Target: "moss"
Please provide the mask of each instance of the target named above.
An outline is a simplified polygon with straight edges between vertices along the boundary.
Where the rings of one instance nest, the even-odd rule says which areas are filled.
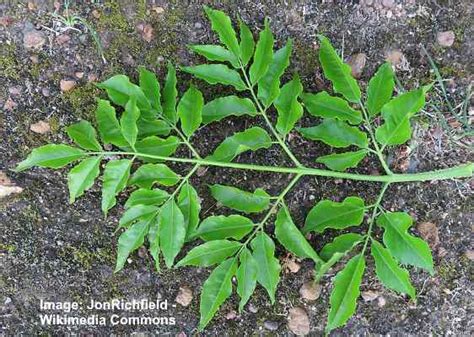
[[[312,48],[308,48],[308,44],[301,41],[297,40],[294,41],[292,57],[293,61],[292,62],[299,65],[301,68],[298,70],[302,78],[306,76],[313,73],[319,66],[318,50]]]
[[[96,106],[96,97],[99,95],[100,91],[93,83],[86,83],[85,85],[77,87],[70,91],[63,93],[63,96],[67,102],[71,105],[74,115],[82,119],[88,120],[92,120],[93,116]]]
[[[13,245],[0,243],[0,251],[6,251],[7,253],[11,253],[15,251],[16,250],[16,246]]]
[[[20,68],[15,54],[16,48],[16,44],[3,44],[0,50],[0,77],[3,77],[17,80],[20,79]]]
[[[121,32],[126,32],[130,30],[130,25],[129,27],[128,21],[121,11],[119,3],[115,1],[106,1],[104,5],[104,10],[97,22],[97,26],[99,30],[104,31],[113,30],[117,30]]]

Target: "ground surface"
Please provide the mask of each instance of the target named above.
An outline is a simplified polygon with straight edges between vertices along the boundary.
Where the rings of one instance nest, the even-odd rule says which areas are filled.
[[[0,105],[3,109],[0,115],[0,168],[23,192],[0,201],[0,271],[0,332],[8,335],[70,332],[168,332],[189,335],[195,333],[198,320],[199,290],[209,271],[202,269],[163,270],[160,275],[152,271],[152,260],[145,254],[135,254],[123,273],[113,274],[116,239],[113,233],[122,209],[119,205],[105,220],[100,212],[100,189],[96,186],[72,206],[67,204],[66,171],[36,169],[20,174],[9,172],[31,149],[44,143],[66,141],[64,127],[81,118],[90,119],[95,105],[94,97],[101,94],[92,83],[122,72],[136,79],[137,65],[144,65],[163,76],[166,60],[185,65],[202,61],[187,51],[186,44],[214,41],[200,3],[172,5],[161,1],[154,5],[94,1],[95,4],[71,4],[71,10],[85,19],[96,29],[104,46],[106,65],[101,61],[90,35],[72,30],[63,32],[53,21],[54,4],[46,1],[0,4]],[[408,89],[435,79],[420,45],[424,45],[438,65],[454,108],[451,112],[437,87],[429,101],[438,106],[439,112],[430,106],[416,118],[410,157],[404,161],[400,152],[391,153],[390,158],[396,167],[416,172],[445,167],[472,159],[462,113],[470,110],[466,92],[472,78],[473,44],[472,1],[409,2],[365,0],[359,4],[322,3],[308,2],[296,5],[259,4],[251,2],[215,6],[226,10],[235,20],[238,14],[256,31],[268,15],[280,46],[289,36],[295,39],[294,59],[289,72],[299,71],[308,92],[328,88],[318,65],[315,38],[317,33],[327,34],[344,54],[365,53],[368,59],[361,78],[363,86],[388,54],[398,58],[397,76]],[[464,180],[392,186],[383,204],[386,209],[409,211],[418,223],[433,222],[438,230],[439,241],[433,240],[436,274],[432,278],[425,272],[411,270],[419,296],[416,304],[381,288],[370,266],[362,287],[363,292],[373,291],[379,297],[371,301],[359,300],[357,314],[337,334],[379,333],[383,334],[446,335],[471,335],[474,329],[472,294],[472,182]],[[301,299],[297,290],[311,278],[312,264],[303,261],[299,272],[284,274],[278,291],[276,304],[272,307],[262,288],[258,290],[243,314],[233,315],[238,299],[233,295],[204,333],[208,335],[270,333],[288,333],[286,318],[291,307],[302,306],[309,315],[312,333],[321,334],[325,324],[331,280],[338,268],[322,280],[322,295],[312,303]],[[123,326],[96,328],[55,326],[44,327],[39,324],[39,300],[73,301],[106,300],[113,298],[163,298],[173,303],[181,286],[191,287],[195,297],[188,308],[177,304],[166,313],[177,318],[177,325],[169,327]],[[376,184],[307,178],[301,180],[287,200],[296,221],[300,224],[316,200],[328,197],[337,200],[356,193],[371,203],[379,188]],[[216,182],[232,182],[243,188],[261,187],[277,194],[287,181],[285,176],[227,171],[213,168],[193,179],[204,201],[203,213],[221,212],[210,200],[206,184]],[[205,155],[227,135],[257,121],[235,118],[214,126],[203,128],[196,139],[206,139],[195,146]],[[289,141],[297,156],[309,165],[316,156],[329,151],[325,146],[306,142],[296,135]],[[284,156],[276,149],[243,156],[238,160],[269,164],[284,163]],[[456,39],[450,47],[440,46],[435,35],[444,31],[453,31]],[[52,131],[42,134],[31,131],[30,126],[39,121],[48,122]],[[76,87],[64,93],[60,90],[60,80],[74,80]],[[375,173],[381,169],[370,160],[358,172]],[[210,98],[217,90],[193,80]],[[332,235],[311,241],[318,250]],[[184,74],[179,74],[182,91],[191,79]],[[278,256],[283,259],[283,251],[279,247]]]

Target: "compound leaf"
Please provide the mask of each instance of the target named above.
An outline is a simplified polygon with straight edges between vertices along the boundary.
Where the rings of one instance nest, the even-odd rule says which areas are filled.
[[[139,67],[139,83],[140,87],[148,100],[152,108],[158,112],[162,113],[161,98],[160,89],[160,85],[157,78],[155,74],[143,67]]]
[[[347,147],[351,145],[355,145],[361,148],[366,148],[368,144],[367,135],[356,127],[350,126],[345,122],[334,119],[324,119],[322,123],[316,126],[305,128],[298,128],[302,135],[308,139],[321,141],[333,147],[340,148]]]
[[[363,236],[359,234],[353,233],[348,233],[337,236],[332,242],[326,244],[322,249],[319,254],[323,260],[328,261],[334,254],[338,253],[342,253],[344,254],[351,250],[356,244],[360,243],[363,238]]]
[[[363,255],[359,254],[350,259],[346,266],[336,276],[334,280],[334,286],[331,293],[330,302],[331,306],[326,327],[326,332],[328,333],[332,330],[345,324],[350,317],[354,314],[357,304],[357,299],[360,294],[360,286],[365,267],[365,260]]]
[[[72,168],[68,174],[68,186],[70,198],[69,199],[70,203],[74,202],[76,198],[80,197],[84,192],[93,186],[95,180],[100,172],[100,163],[102,159],[102,156],[98,156],[96,157],[86,158],[73,168]]]
[[[298,102],[298,98],[301,93],[303,88],[298,75],[295,75],[292,80],[285,84],[281,89],[279,95],[274,102],[274,105],[278,113],[276,128],[281,134],[286,135],[292,130],[295,124],[303,115],[303,106]]]
[[[127,209],[134,206],[139,205],[153,205],[158,206],[165,202],[169,198],[169,194],[165,191],[158,189],[139,189],[133,192],[132,192],[125,204],[125,208]]]
[[[212,271],[208,279],[204,283],[202,289],[200,300],[200,316],[199,330],[202,330],[209,322],[215,314],[221,305],[232,293],[232,280],[237,268],[237,258],[229,258],[223,262]]]
[[[233,238],[233,239],[240,240],[250,232],[255,226],[252,220],[240,215],[234,215],[226,216],[220,215],[218,216],[211,216],[203,220],[196,232],[195,235],[206,241]]]
[[[241,190],[235,187],[217,184],[210,186],[211,193],[214,198],[223,205],[232,209],[247,213],[258,213],[268,208],[270,201],[270,195],[262,189],[258,188],[253,192],[254,193]]]
[[[384,286],[400,293],[407,294],[413,299],[415,298],[415,290],[410,281],[408,270],[400,267],[387,249],[382,246],[379,242],[372,240],[371,253],[374,259],[376,267],[376,272],[377,276]]]
[[[290,252],[301,258],[309,258],[317,263],[322,261],[312,247],[308,242],[304,236],[295,225],[287,208],[284,204],[278,212],[275,224],[275,235],[279,242]]]
[[[255,106],[253,102],[248,98],[242,98],[232,95],[231,96],[221,97],[213,100],[205,104],[202,111],[202,119],[204,124],[208,124],[212,122],[220,120],[231,115],[238,116],[246,115],[253,116],[257,115],[257,111]]]
[[[200,200],[198,195],[196,191],[192,185],[187,181],[181,188],[180,193],[178,197],[178,206],[183,214],[185,224],[186,228],[186,237],[188,238],[194,233],[199,222],[199,215],[201,208]]]
[[[236,241],[222,240],[212,240],[214,241],[209,241],[192,249],[184,258],[177,263],[176,267],[183,266],[189,266],[187,265],[206,267],[219,263],[223,261],[230,256],[234,255],[241,247],[243,245],[241,243]]]
[[[302,96],[303,103],[310,114],[317,117],[330,118],[335,118],[342,121],[346,121],[352,124],[359,124],[362,120],[362,116],[361,112],[350,107],[347,101],[341,98],[330,96],[327,92],[323,91],[316,94],[305,93]]]
[[[230,19],[225,13],[219,10],[212,9],[209,7],[205,6],[204,9],[208,17],[211,22],[211,27],[218,35],[220,40],[236,57],[240,56],[240,49],[238,41]]]
[[[344,171],[349,168],[352,168],[357,166],[361,160],[365,158],[367,154],[367,150],[360,150],[353,152],[348,152],[332,154],[318,157],[315,162],[322,163],[332,170],[337,171]]]
[[[91,123],[87,121],[81,121],[74,124],[68,127],[67,127],[66,131],[68,135],[76,144],[84,149],[94,151],[102,151],[102,148],[97,139],[97,135],[95,130]]]
[[[348,197],[340,203],[329,200],[323,200],[317,203],[310,211],[306,219],[305,225],[303,229],[304,232],[314,231],[320,233],[322,233],[326,228],[341,229],[353,226],[357,226],[362,223],[365,211],[365,207],[363,199],[356,197]]]
[[[240,52],[242,64],[244,66],[246,66],[252,57],[254,52],[255,44],[254,40],[253,35],[246,23],[239,19],[240,37]]]
[[[33,149],[26,159],[19,163],[15,169],[17,173],[35,166],[51,168],[60,168],[72,162],[82,158],[84,156],[84,152],[80,149],[63,144],[49,144]]]
[[[138,133],[137,121],[140,116],[140,112],[136,104],[135,98],[132,97],[125,106],[125,110],[122,115],[120,120],[121,130],[123,136],[127,141],[129,145],[133,148],[137,139]]]
[[[120,125],[117,119],[115,109],[108,100],[98,99],[98,105],[96,111],[96,119],[100,135],[103,142],[107,144],[111,144],[115,145],[119,147],[128,146],[127,142],[122,134]]]
[[[156,214],[157,210],[158,212],[158,207],[151,205],[136,205],[126,210],[123,214],[119,221],[119,228],[123,227],[127,227],[127,226],[141,218],[146,217],[152,214]]]
[[[272,33],[269,26],[269,20],[266,18],[264,30],[261,31],[259,35],[259,39],[256,45],[255,53],[253,58],[253,62],[249,69],[250,81],[252,84],[256,84],[266,73],[271,62],[273,55],[273,45],[274,41]]]
[[[167,73],[162,93],[162,103],[163,115],[166,120],[173,124],[176,124],[177,120],[176,105],[178,92],[176,88],[177,81],[176,74],[176,70],[174,66],[170,63],[168,63],[167,68]]]
[[[257,281],[266,289],[273,305],[274,302],[276,289],[280,279],[280,275],[281,267],[278,260],[274,255],[275,251],[275,246],[273,240],[265,233],[261,230],[251,242],[251,246],[253,251],[252,255],[259,266],[257,274]]]
[[[254,151],[264,148],[267,149],[272,145],[271,139],[266,131],[259,127],[253,127],[241,132],[236,133],[232,136],[227,138],[217,147],[212,155],[207,158],[209,160],[224,162],[230,162],[238,155],[249,150]]]
[[[203,56],[207,58],[208,60],[213,61],[224,62],[228,62],[235,68],[239,68],[239,61],[237,57],[231,52],[227,49],[219,45],[194,45],[189,48],[198,54]]]
[[[280,89],[280,78],[290,63],[289,59],[292,51],[292,46],[293,42],[290,38],[284,47],[276,51],[273,55],[273,57],[268,69],[264,76],[258,81],[258,97],[263,103],[266,107],[270,106],[276,97],[278,97]]]
[[[162,156],[166,157],[172,155],[176,150],[180,144],[180,142],[178,138],[174,136],[170,136],[165,139],[158,137],[154,136],[150,136],[136,142],[135,146],[136,152],[144,154],[158,156]],[[145,161],[154,162],[159,160],[147,157],[139,157]]]
[[[367,108],[370,116],[374,116],[378,114],[383,106],[388,102],[389,102],[393,94],[394,86],[395,85],[394,80],[393,70],[391,64],[387,62],[380,66],[376,73],[369,82],[367,92]]]
[[[251,253],[247,248],[243,248],[239,258],[240,264],[236,272],[237,284],[237,292],[240,297],[239,308],[239,312],[241,312],[246,304],[253,293],[255,289],[257,280],[258,266],[256,261],[253,257]]]
[[[392,212],[390,213],[385,213],[377,218],[377,224],[384,228],[383,242],[393,257],[403,264],[406,264],[422,268],[434,275],[433,261],[430,249],[427,243],[421,239],[413,236],[407,232],[408,228],[412,226],[413,220],[407,213],[401,212]]]
[[[210,84],[218,84],[229,85],[233,86],[236,90],[241,91],[245,90],[246,86],[242,79],[237,71],[231,69],[227,66],[222,64],[201,64],[203,65],[183,67],[181,69],[186,72],[192,74],[198,78],[203,80]]]
[[[128,178],[129,178],[132,161],[127,159],[121,159],[119,160],[114,160],[110,161],[106,164],[103,176],[102,197],[101,207],[104,214],[107,215],[108,210],[113,207],[116,203],[116,195],[124,189],[127,183]]]
[[[351,67],[343,62],[334,49],[329,40],[329,39],[321,35],[319,35],[320,44],[319,59],[323,69],[325,77],[331,81],[335,92],[342,94],[348,101],[356,103],[360,101],[361,97],[361,92],[356,80],[351,76]]]
[[[204,101],[202,93],[192,85],[185,93],[181,99],[177,107],[177,114],[180,119],[181,123],[181,128],[184,134],[189,138],[199,127],[202,121],[202,112]]]
[[[129,182],[129,185],[135,185],[141,188],[149,189],[157,182],[165,186],[173,186],[180,180],[179,176],[168,167],[164,164],[146,164],[139,167],[134,173]]]
[[[159,220],[159,234],[161,243],[160,244],[162,252],[164,257],[165,263],[168,268],[172,267],[175,258],[180,251],[184,243],[186,234],[186,227],[183,215],[173,198],[167,201],[161,208],[161,210],[158,216]]]
[[[136,223],[129,228],[121,234],[118,240],[118,244],[116,265],[115,272],[120,271],[123,267],[130,253],[134,251],[143,245],[145,236],[147,234],[149,227],[149,221],[145,220]]]
[[[132,97],[136,99],[136,103],[140,111],[149,111],[151,107],[150,103],[144,93],[140,87],[130,82],[129,78],[124,75],[116,75],[97,85],[100,89],[105,89],[110,99],[116,104],[124,107]]]

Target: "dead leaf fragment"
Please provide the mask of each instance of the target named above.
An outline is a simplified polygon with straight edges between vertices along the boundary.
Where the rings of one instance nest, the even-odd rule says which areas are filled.
[[[302,299],[309,301],[313,301],[319,298],[321,293],[321,285],[313,281],[309,281],[305,283],[304,283],[300,289],[299,292]]]
[[[361,77],[362,74],[366,64],[366,61],[367,57],[365,53],[358,53],[350,56],[347,60],[347,62],[351,67],[352,76],[357,79]]]
[[[186,286],[183,286],[179,288],[178,296],[177,294],[175,301],[184,307],[187,307],[191,302],[193,298],[193,294],[191,289],[190,288]]]
[[[420,233],[421,237],[426,241],[427,241],[431,249],[435,249],[439,244],[439,232],[437,227],[434,223],[428,222],[425,222],[418,224],[417,229]]]
[[[437,33],[437,41],[440,46],[444,47],[448,47],[452,46],[455,40],[455,35],[453,31],[443,31],[445,32],[441,32]]]
[[[39,134],[43,134],[47,133],[51,131],[51,128],[48,122],[44,121],[40,121],[36,123],[35,123],[30,126],[30,130],[34,132]]]
[[[152,7],[152,11],[153,11],[157,14],[162,14],[164,12],[164,8],[160,6],[154,6]]]
[[[410,70],[410,66],[408,61],[405,55],[399,50],[391,50],[387,51],[385,56],[386,60],[387,61],[391,63],[394,67],[401,70],[406,71]]]
[[[153,27],[149,24],[139,24],[138,23],[137,28],[140,32],[143,39],[149,43],[151,42],[154,36],[154,32]]]
[[[8,111],[12,111],[17,105],[17,103],[10,97],[8,97],[8,98],[4,104],[4,106],[3,108]]]
[[[379,293],[375,291],[369,290],[367,291],[363,291],[361,294],[362,297],[365,302],[370,302],[378,298],[379,297]]]
[[[295,257],[291,255],[287,255],[289,256],[284,257],[282,263],[285,273],[289,273],[289,272],[293,273],[297,273],[300,270],[301,266],[298,262],[297,262]]]
[[[36,30],[33,30],[25,32],[23,40],[23,44],[26,49],[35,50],[39,49],[45,44],[46,40],[42,32]]]
[[[66,92],[71,90],[76,86],[76,82],[72,80],[61,80],[60,83],[60,88],[62,92]]]
[[[22,188],[14,185],[4,172],[0,171],[0,199],[2,199],[10,195],[14,194],[18,194],[22,192],[23,190]]]
[[[288,317],[288,327],[295,335],[303,336],[308,334],[310,330],[310,325],[309,318],[305,310],[300,307],[297,307],[290,309]]]
[[[465,252],[465,256],[470,260],[473,261],[474,259],[474,250],[468,250]]]

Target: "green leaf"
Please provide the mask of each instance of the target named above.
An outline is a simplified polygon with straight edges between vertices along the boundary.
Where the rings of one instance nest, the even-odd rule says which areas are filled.
[[[174,136],[170,136],[165,139],[154,136],[151,136],[136,142],[135,149],[139,153],[158,156],[162,156],[166,157],[171,155],[175,153],[180,143],[179,139]],[[143,157],[143,160],[153,162],[157,161],[156,159],[145,157]]]
[[[276,289],[280,279],[280,275],[281,267],[278,260],[274,255],[275,247],[273,240],[268,235],[261,231],[256,236],[251,242],[251,246],[253,251],[253,256],[258,266],[257,278],[258,282],[267,290],[272,304],[274,303]]]
[[[228,62],[235,68],[239,68],[239,61],[237,57],[231,52],[225,48],[221,46],[217,45],[194,45],[189,48],[198,54],[203,56],[207,58],[208,60],[213,61],[224,62]]]
[[[161,208],[161,210],[158,216],[159,220],[159,232],[161,249],[164,257],[165,263],[168,268],[172,267],[175,258],[180,251],[184,243],[186,234],[186,226],[183,215],[181,211],[173,199],[169,199]]]
[[[395,212],[391,213],[385,213],[377,218],[377,224],[384,228],[383,242],[390,252],[392,256],[396,258],[400,263],[422,268],[434,275],[433,261],[430,249],[427,243],[421,239],[413,236],[407,232],[408,228],[413,224],[413,220],[407,213],[399,212]]]
[[[155,267],[157,271],[160,271],[160,248],[159,243],[160,245],[159,228],[159,224],[158,217],[154,216],[152,221],[151,221],[148,233],[149,249],[149,251],[155,262]]]
[[[341,253],[344,254],[353,249],[354,246],[361,242],[363,236],[359,234],[353,233],[347,233],[338,236],[331,242],[325,245],[320,252],[320,256],[323,260],[328,261],[331,257],[337,253]]]
[[[162,112],[161,99],[160,89],[160,85],[157,78],[155,74],[143,67],[139,67],[139,83],[140,87],[148,100],[152,108],[161,113]]]
[[[370,116],[374,116],[378,114],[383,106],[388,102],[389,102],[393,94],[394,86],[394,76],[391,64],[387,62],[380,66],[376,73],[369,82],[367,90],[367,108]]]
[[[287,208],[284,204],[278,212],[275,224],[275,235],[279,242],[290,252],[301,258],[309,258],[318,263],[321,260],[310,244],[308,242],[304,236],[295,225]]]
[[[141,118],[137,121],[138,133],[138,138],[142,139],[146,137],[159,135],[162,136],[167,136],[170,132],[171,128],[168,123],[162,120],[148,120]]]
[[[239,308],[239,312],[241,312],[251,296],[255,290],[257,279],[258,266],[256,261],[253,257],[251,253],[247,248],[243,248],[242,252],[240,254],[240,264],[236,272],[237,284],[237,292],[240,297]]]
[[[326,37],[319,35],[320,44],[319,59],[323,69],[325,77],[331,81],[335,92],[342,94],[348,101],[356,103],[360,101],[361,97],[361,92],[356,80],[351,76],[351,67],[343,62],[337,54],[329,41]]]
[[[379,242],[372,240],[371,253],[374,259],[376,267],[376,272],[377,276],[384,286],[400,293],[407,294],[413,299],[415,299],[415,290],[410,281],[408,270],[400,267],[387,249],[382,246]]]
[[[177,267],[190,265],[195,266],[207,267],[215,264],[220,263],[229,257],[233,255],[241,248],[242,244],[236,241],[222,240],[212,240],[205,243],[192,249],[184,258],[177,263]]]
[[[362,223],[365,211],[365,207],[363,199],[356,197],[348,197],[340,203],[329,200],[323,200],[317,203],[310,211],[306,219],[305,225],[303,229],[304,232],[314,231],[320,233],[322,233],[326,228],[341,229],[347,228],[353,226],[357,226]]]
[[[142,218],[150,216],[152,214],[156,214],[158,210],[158,207],[150,205],[136,205],[126,210],[123,214],[119,221],[119,228],[123,227],[127,227],[132,223]]]
[[[234,215],[226,216],[220,215],[218,216],[211,216],[203,220],[195,234],[198,237],[206,241],[233,238],[233,239],[240,240],[248,234],[255,226],[251,219],[238,215]]]
[[[122,115],[120,121],[121,129],[123,137],[127,140],[128,144],[133,148],[137,139],[138,132],[137,121],[140,116],[140,112],[137,107],[135,99],[132,97],[126,105],[125,110]]]
[[[180,193],[178,197],[178,206],[183,214],[185,224],[186,228],[186,237],[188,238],[194,233],[199,222],[199,215],[201,208],[200,200],[198,195],[196,191],[190,183],[186,182],[181,188]]]
[[[223,205],[232,209],[247,213],[258,213],[268,208],[271,196],[261,188],[257,188],[253,193],[241,190],[235,187],[217,184],[210,186],[212,196]]]
[[[123,107],[127,104],[130,98],[134,97],[139,110],[143,111],[152,109],[150,103],[144,93],[140,87],[130,82],[129,78],[124,75],[116,75],[97,85],[100,89],[105,89],[109,97],[114,103]]]
[[[240,49],[238,41],[230,19],[225,13],[219,10],[214,10],[209,7],[205,6],[204,9],[208,17],[211,22],[211,27],[218,35],[221,42],[236,56],[240,56]]]
[[[69,200],[71,204],[87,190],[93,186],[95,180],[100,172],[100,163],[102,159],[102,156],[98,156],[94,157],[87,158],[70,170],[68,174],[68,187],[70,196]]]
[[[317,264],[315,267],[315,273],[314,280],[315,282],[319,282],[326,273],[338,262],[348,253],[341,253],[335,252],[326,262]]]
[[[329,169],[336,171],[344,171],[349,168],[353,168],[357,166],[361,160],[365,158],[367,154],[367,150],[360,150],[353,152],[348,152],[332,154],[318,157],[316,160],[316,162],[325,164]]]
[[[162,93],[162,101],[163,115],[171,124],[176,124],[177,120],[176,105],[178,92],[176,88],[177,81],[176,74],[176,70],[174,66],[170,63],[168,63],[167,68],[167,73]]]
[[[15,169],[16,173],[30,168],[34,166],[53,168],[60,168],[72,162],[82,158],[85,154],[82,150],[63,144],[55,145],[57,144],[49,144],[33,149],[26,159],[19,163]]]
[[[202,93],[192,85],[185,93],[181,99],[177,107],[177,112],[181,122],[181,127],[185,135],[189,138],[199,127],[202,121],[202,112],[204,101]]]
[[[278,97],[280,89],[280,78],[290,63],[289,59],[292,51],[292,47],[293,41],[289,38],[286,44],[283,48],[276,51],[273,55],[272,60],[267,71],[263,77],[258,81],[258,97],[263,103],[266,107],[270,106],[276,97]]]
[[[169,198],[169,194],[165,191],[158,189],[139,189],[133,192],[132,192],[130,196],[125,204],[125,209],[138,205],[153,205],[158,206],[165,202]]]
[[[215,314],[221,305],[232,293],[232,280],[237,268],[237,258],[230,258],[223,262],[212,271],[208,279],[204,283],[202,289],[200,300],[200,316],[199,330],[203,330]]]
[[[205,104],[202,111],[202,118],[204,124],[208,124],[212,122],[220,120],[231,115],[238,116],[246,115],[253,116],[257,115],[257,111],[255,106],[253,102],[248,98],[242,98],[232,95],[231,96],[221,97],[213,100]]]
[[[357,304],[357,299],[360,294],[360,286],[365,267],[365,261],[364,256],[359,254],[353,257],[347,264],[344,269],[337,274],[334,280],[334,286],[331,294],[330,301],[331,306],[326,327],[326,333],[328,333],[332,330],[345,324],[350,317],[354,314]]]
[[[114,160],[110,161],[106,164],[103,176],[102,197],[102,201],[101,205],[103,213],[107,215],[108,210],[113,207],[116,203],[116,195],[124,189],[127,183],[129,177],[132,161],[127,159],[122,159],[120,160]]]
[[[94,151],[102,151],[102,148],[97,139],[97,135],[95,130],[91,124],[87,121],[81,121],[68,127],[67,127],[66,131],[68,135],[76,144],[84,149]]]
[[[324,119],[322,123],[314,127],[302,128],[298,129],[302,134],[305,137],[312,140],[318,140],[324,142],[324,143],[333,147],[340,148],[347,147],[351,145],[355,145],[361,148],[367,148],[368,144],[367,135],[356,127],[350,126],[344,122],[334,119]]]
[[[272,59],[273,55],[273,45],[274,41],[272,33],[269,26],[269,21],[267,18],[265,21],[265,28],[261,31],[259,35],[259,39],[256,45],[255,52],[252,65],[251,64],[249,72],[250,78],[250,83],[255,84],[264,76],[268,69]]]
[[[172,186],[176,184],[181,178],[167,166],[164,164],[146,164],[141,166],[135,171],[133,175],[129,181],[129,185],[135,185],[141,188],[151,189],[152,186],[157,182],[165,186]]]
[[[206,158],[209,160],[224,162],[230,162],[237,156],[242,153],[250,150],[255,151],[259,149],[271,147],[272,141],[267,132],[259,127],[253,127],[241,132],[235,133],[234,135],[225,139],[216,149],[212,155]]]
[[[253,56],[255,44],[254,40],[253,35],[246,23],[239,19],[240,37],[240,53],[243,66],[246,66],[252,57]]]
[[[118,242],[117,254],[116,267],[114,272],[119,272],[123,267],[130,253],[134,251],[143,245],[145,236],[149,230],[150,221],[145,220],[138,222],[133,225],[120,235]]]
[[[102,141],[107,144],[112,144],[121,147],[128,145],[126,140],[122,134],[120,125],[117,119],[115,109],[108,100],[98,99],[98,105],[96,111],[96,119],[98,126],[98,128]]]
[[[295,124],[303,115],[303,106],[298,102],[298,98],[301,93],[303,88],[298,75],[295,75],[291,81],[287,83],[282,87],[279,95],[274,102],[275,107],[278,113],[276,128],[281,134],[286,135],[293,129]]]
[[[242,79],[237,71],[231,69],[227,66],[222,64],[201,64],[203,65],[183,67],[181,69],[185,72],[192,74],[198,78],[203,80],[210,84],[218,84],[229,85],[233,86],[236,90],[241,91],[245,90],[246,86]]]
[[[323,91],[316,94],[312,94],[306,93],[302,95],[303,103],[310,114],[317,117],[330,118],[335,118],[342,121],[346,121],[352,124],[359,124],[362,120],[362,116],[361,112],[350,107],[350,105],[342,98],[330,96],[327,92]]]
[[[399,145],[404,143],[411,138],[411,133],[410,118],[414,116],[418,111],[422,109],[425,103],[425,95],[427,88],[420,88],[420,89],[408,92],[400,95],[394,98],[383,106],[381,111],[385,123],[378,127],[375,134],[377,141],[384,146],[389,145]]]

